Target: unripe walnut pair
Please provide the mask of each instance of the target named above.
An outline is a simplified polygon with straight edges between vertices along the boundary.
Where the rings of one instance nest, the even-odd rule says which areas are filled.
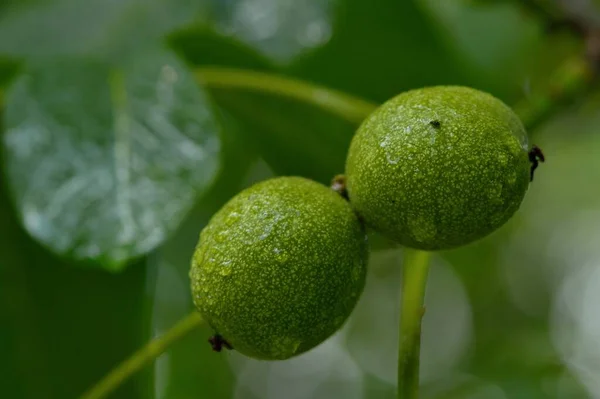
[[[433,87],[405,92],[383,104],[363,122],[352,141],[346,162],[347,198],[320,184],[300,177],[280,177],[260,183],[238,194],[217,213],[202,232],[192,262],[190,274],[195,305],[217,334],[211,341],[217,350],[222,343],[252,357],[270,360],[289,358],[313,348],[337,331],[351,313],[364,287],[368,252],[365,225],[405,246],[425,250],[448,249],[467,244],[487,235],[505,223],[519,207],[530,181],[530,161],[536,162],[537,154],[529,155],[526,132],[515,113],[499,100],[485,93],[464,87]]]

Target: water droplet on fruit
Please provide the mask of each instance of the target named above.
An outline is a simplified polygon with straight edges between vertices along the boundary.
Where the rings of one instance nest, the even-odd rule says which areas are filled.
[[[391,154],[388,152],[386,152],[386,158],[389,164],[396,165],[400,161],[401,157],[399,154]]]
[[[284,251],[277,248],[275,248],[274,251],[276,255],[275,254],[275,258],[279,263],[283,263],[285,262],[289,259],[289,255]]]
[[[222,243],[226,241],[228,237],[228,230],[220,232],[216,235],[215,239],[217,242]]]
[[[232,212],[226,217],[225,221],[226,225],[230,226],[234,224],[239,220],[240,216],[241,215],[237,212]]]
[[[208,273],[212,272],[215,266],[216,261],[215,258],[211,257],[204,263],[204,268]]]
[[[488,196],[491,200],[502,202],[502,191],[503,187],[502,184],[498,183],[488,190]]]

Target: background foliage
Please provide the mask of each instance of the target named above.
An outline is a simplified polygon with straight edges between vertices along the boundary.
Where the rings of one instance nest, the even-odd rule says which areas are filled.
[[[598,202],[600,95],[587,72],[582,33],[559,22],[572,21],[596,31],[600,13],[592,1],[348,0],[6,0],[0,3],[0,86],[2,90],[2,169],[0,189],[0,396],[8,398],[75,398],[151,337],[162,333],[192,309],[186,272],[197,235],[212,214],[241,188],[272,175],[299,174],[326,183],[343,169],[346,150],[356,125],[299,101],[233,88],[215,88],[196,73],[199,66],[235,67],[288,75],[379,102],[407,89],[436,84],[462,84],[489,91],[515,107],[530,127],[530,139],[544,149],[549,160],[539,171],[520,211],[504,228],[467,248],[436,254],[426,300],[422,380],[425,398],[600,398],[599,312],[600,206]],[[116,392],[114,398],[394,398],[400,250],[383,243],[372,256],[367,291],[344,330],[315,350],[291,361],[271,363],[250,361],[233,353],[214,354],[206,343],[208,329],[189,335]]]

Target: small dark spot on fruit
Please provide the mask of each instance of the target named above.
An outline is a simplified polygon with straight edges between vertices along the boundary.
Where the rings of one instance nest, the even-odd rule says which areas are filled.
[[[434,121],[430,121],[430,125],[435,128],[438,129],[441,127],[441,122],[437,120],[432,120]]]

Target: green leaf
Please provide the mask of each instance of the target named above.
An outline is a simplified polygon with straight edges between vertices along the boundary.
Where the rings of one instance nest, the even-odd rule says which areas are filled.
[[[220,143],[217,124],[207,97],[181,63],[168,54],[159,52],[141,54],[120,65],[111,65],[79,58],[57,59],[29,64],[25,74],[19,78],[6,96],[6,133],[3,141],[9,182],[22,222],[30,234],[57,253],[74,259],[99,261],[105,269],[120,270],[127,260],[143,255],[157,246],[176,228],[198,198],[212,182],[217,172]]]
[[[218,89],[214,91],[215,100],[237,118],[244,127],[244,132],[254,138],[254,143],[259,153],[275,172],[280,175],[298,175],[314,179],[327,185],[336,174],[343,173],[346,153],[355,128],[353,124],[340,119],[308,105],[267,95],[240,92],[233,90]]]
[[[334,175],[343,172],[346,151],[354,131],[355,125],[305,103],[301,103],[277,96],[262,94],[245,90],[219,88],[212,91],[216,102],[238,121],[240,132],[254,147],[257,152],[278,175],[294,174],[313,178],[328,184]],[[270,69],[269,63],[255,53],[233,40],[220,37],[199,26],[194,26],[170,36],[170,44],[185,58],[195,65],[231,65],[235,67],[264,70]]]
[[[405,90],[428,85],[458,83],[467,79],[461,68],[435,31],[433,25],[424,12],[418,7],[417,0],[379,0],[375,2],[360,0],[345,0],[334,25],[333,37],[327,44],[313,52],[295,61],[287,71],[296,76],[363,97],[376,102],[382,102]]]
[[[18,64],[13,60],[0,56],[0,88],[4,87],[8,82],[16,76],[18,69]],[[0,107],[2,104],[3,99],[0,98]],[[3,95],[0,91],[0,97]]]
[[[210,0],[210,13],[213,25],[217,31],[225,36],[235,37],[266,55],[278,63],[285,64],[290,62],[296,57],[328,42],[332,33],[332,22],[336,5],[340,3],[336,0],[280,0],[276,1],[264,0]]]
[[[507,100],[513,101],[525,91],[535,61],[538,56],[543,37],[539,19],[524,13],[517,1],[497,3],[486,5],[476,5],[472,2],[460,0],[450,0],[442,2],[434,0],[417,0],[423,9],[432,17],[436,30],[449,50],[455,53],[457,58],[467,73],[468,78],[465,83],[489,91]]]
[[[144,303],[147,299],[148,286],[152,286],[151,272],[145,260],[140,260],[124,273],[113,275],[96,270],[84,270],[63,262],[39,246],[21,229],[9,203],[9,199],[4,189],[6,183],[0,175],[0,278],[0,387],[0,396],[8,398],[76,398],[105,373],[148,340],[149,320]],[[141,374],[118,389],[116,397],[132,399],[146,399],[147,375]]]
[[[251,69],[271,69],[271,63],[267,58],[251,47],[233,37],[226,37],[219,34],[209,27],[204,24],[196,23],[174,32],[167,37],[169,47],[175,51],[183,58],[190,63],[196,65],[226,65],[231,67],[235,67]]]
[[[191,22],[194,16],[204,9],[203,2],[184,0],[125,0],[117,1],[95,0],[56,0],[52,1],[39,1],[16,5],[10,8],[0,16],[0,53],[18,56],[90,55],[117,59],[147,43],[151,43],[161,39],[168,32],[178,26]]]

